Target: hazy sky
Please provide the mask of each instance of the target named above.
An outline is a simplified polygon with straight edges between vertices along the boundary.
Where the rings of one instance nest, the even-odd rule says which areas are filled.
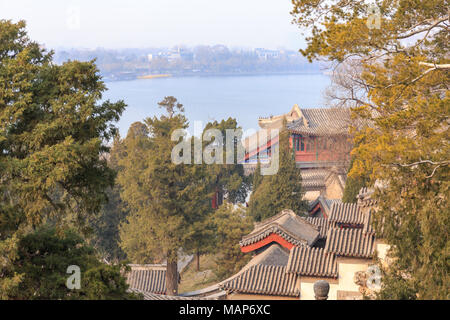
[[[292,8],[291,0],[115,0],[0,0],[0,19],[26,20],[31,38],[52,48],[65,47],[81,47],[90,48],[103,47],[110,48],[166,46],[184,44],[189,46],[199,44],[224,44],[230,46],[298,49],[304,45],[299,28],[292,24],[290,12]]]

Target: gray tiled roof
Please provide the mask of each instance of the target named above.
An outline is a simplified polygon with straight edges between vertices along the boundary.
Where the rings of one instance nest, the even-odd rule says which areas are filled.
[[[346,108],[317,108],[315,109],[300,109],[304,117],[303,117],[287,125],[287,128],[291,131],[299,134],[312,135],[349,134],[349,127],[351,123],[350,110]]]
[[[286,267],[289,257],[289,252],[277,244],[273,244],[262,252],[254,257],[241,271],[232,277],[220,283],[219,287],[229,293],[234,292],[257,294],[277,295],[286,296],[298,295],[295,288],[297,279],[295,275],[288,275],[286,272]]]
[[[364,222],[364,215],[360,208],[357,204],[351,203],[334,203],[332,206],[330,216],[329,218],[331,222],[337,223],[352,224],[358,224],[362,225]]]
[[[327,199],[323,196],[321,195],[319,196],[318,196],[316,200],[310,202],[309,205],[309,211],[313,210],[316,206],[319,202],[325,211],[326,216],[330,216],[332,206],[334,205],[332,204],[341,204],[343,200],[339,199]]]
[[[207,297],[190,297],[174,296],[170,296],[146,292],[135,289],[129,289],[128,291],[133,293],[142,294],[144,300],[159,300],[164,301],[162,300],[174,301],[179,300],[186,301],[207,300],[218,300],[224,297],[227,293],[223,292]]]
[[[341,204],[342,202],[342,200],[340,199],[325,199],[325,202],[330,210],[331,210],[331,209],[334,203],[335,204]]]
[[[291,250],[288,263],[286,268],[288,273],[294,273],[303,276],[320,277],[337,278],[338,274],[338,269],[336,259],[334,253],[326,254],[323,248],[299,247],[295,247]]]
[[[307,221],[316,226],[319,227],[320,237],[321,239],[326,238],[326,237],[331,226],[332,225],[329,219],[317,217],[309,217],[305,219],[307,220]]]
[[[364,216],[364,224],[363,231],[366,233],[372,233],[374,232],[374,228],[372,226],[372,210],[369,210]]]
[[[279,244],[272,244],[272,245],[259,254],[254,257],[246,266],[249,267],[255,265],[283,266],[286,266],[289,258],[289,254],[286,249],[281,248]]]
[[[267,237],[271,234],[277,234],[290,243],[297,246],[304,245],[313,245],[319,237],[319,233],[318,228],[302,218],[298,216],[291,210],[285,210],[275,216],[255,225],[255,229],[248,235],[244,237],[240,243],[241,246],[247,246],[257,242]]]
[[[325,253],[334,253],[340,256],[362,258],[372,258],[375,248],[375,237],[374,233],[367,233],[362,229],[333,228],[329,230],[325,246]]]
[[[299,290],[297,287],[297,274],[290,274],[286,272],[286,267],[262,265],[254,265],[237,276],[221,284],[221,287],[229,293],[235,292],[242,293],[266,295],[287,296],[299,296]]]
[[[130,265],[131,271],[127,273],[126,277],[130,290],[137,290],[148,293],[161,294],[166,294],[166,266],[156,265]]]
[[[325,179],[329,173],[329,170],[323,169],[311,169],[309,170],[303,170],[301,171],[302,181],[302,186],[305,190],[316,189],[320,189],[325,187]]]

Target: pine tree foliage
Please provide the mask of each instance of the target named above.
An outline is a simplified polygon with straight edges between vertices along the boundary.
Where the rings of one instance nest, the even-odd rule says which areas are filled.
[[[295,159],[293,156],[293,151],[290,145],[289,139],[290,133],[286,130],[280,131],[279,155],[278,159],[274,154],[271,161],[279,161],[279,172],[273,175],[261,176],[259,172],[255,172],[254,180],[256,180],[256,185],[251,196],[249,204],[249,214],[256,221],[260,221],[271,217],[286,209],[292,210],[301,216],[306,213],[308,206],[307,202],[303,200],[304,194],[302,187],[302,181],[301,170],[296,167]]]
[[[125,265],[107,265],[100,262],[93,248],[89,246],[83,238],[72,230],[58,230],[46,227],[28,234],[19,240],[17,251],[17,255],[13,269],[14,273],[23,275],[20,284],[16,290],[8,292],[0,292],[0,297],[4,299],[25,300],[104,300],[137,299],[138,297],[128,293],[128,286],[121,272],[126,270]],[[67,273],[68,267],[73,265],[80,267],[80,289],[69,289],[66,282],[71,275]]]
[[[64,224],[68,218],[76,223],[79,229],[85,229],[88,216],[98,212],[107,199],[106,189],[114,184],[115,172],[109,168],[103,156],[108,150],[106,143],[117,131],[112,123],[118,120],[125,107],[122,101],[115,103],[108,101],[99,103],[106,88],[94,63],[71,61],[58,65],[52,63],[52,52],[48,53],[28,38],[23,20],[17,23],[0,19],[0,260],[0,287],[3,294],[15,289],[27,275],[15,272],[14,267],[17,257],[18,243],[31,229],[49,221],[54,224]]]
[[[342,91],[334,96],[339,104],[352,107],[354,117],[365,121],[365,126],[354,129],[356,149],[352,152],[355,158],[350,177],[368,176],[370,185],[378,186],[374,196],[378,201],[379,208],[375,215],[375,226],[384,233],[379,234],[391,247],[390,255],[394,262],[385,272],[385,281],[379,297],[395,299],[409,298],[430,299],[448,299],[450,295],[449,233],[450,217],[450,162],[449,123],[450,105],[449,81],[450,75],[449,42],[449,3],[445,0],[416,1],[412,0],[350,1],[294,0],[293,14],[298,25],[311,31],[306,48],[301,52],[311,60],[323,57],[339,65],[346,64],[354,67],[352,72],[340,83]]]
[[[126,156],[119,160],[120,171],[118,177],[118,181],[122,191],[120,196],[126,202],[130,212],[126,222],[121,225],[120,230],[121,246],[131,260],[136,263],[146,263],[158,261],[167,261],[168,266],[166,284],[170,295],[177,293],[178,279],[176,275],[179,250],[188,247],[195,227],[199,226],[204,219],[210,205],[212,194],[208,177],[205,173],[203,166],[192,164],[177,164],[172,161],[172,152],[179,141],[172,141],[172,135],[176,130],[188,128],[188,123],[183,113],[184,107],[173,97],[167,97],[159,104],[167,113],[159,117],[147,118],[144,125],[138,123],[132,126],[124,144]]]
[[[359,193],[362,188],[367,187],[368,179],[367,177],[361,176],[357,176],[353,175],[353,176],[347,178],[342,200],[345,203],[356,203],[357,201],[357,197]],[[351,160],[350,167],[350,172],[352,169],[355,161],[355,157]]]
[[[221,197],[234,204],[243,203],[245,202],[250,186],[249,177],[245,176],[243,165],[238,163],[239,159],[237,159],[238,153],[237,149],[242,137],[242,130],[238,125],[236,119],[230,118],[226,120],[210,122],[205,127],[202,136],[206,138],[206,132],[212,129],[220,131],[222,137],[222,141],[203,142],[203,151],[212,144],[223,150],[223,164],[202,164],[202,169],[211,184],[209,189]],[[189,248],[184,248],[196,254],[197,258],[197,265],[199,268],[199,255],[209,253],[216,253],[217,247],[213,241],[216,230],[214,223],[211,222],[215,214],[215,209],[211,206],[206,208],[207,211],[201,215],[205,218],[200,221],[192,229],[192,237]],[[233,130],[236,134],[231,142],[232,147],[230,151],[227,148],[227,130]],[[229,152],[234,156],[234,163],[228,164],[226,160]]]
[[[247,264],[251,257],[247,254],[242,253],[239,243],[243,237],[251,232],[253,228],[252,219],[246,214],[246,210],[241,206],[235,206],[231,203],[225,202],[214,215],[213,220],[216,232],[212,240],[216,247],[216,262],[218,267],[215,273],[218,278],[223,280],[237,273]]]

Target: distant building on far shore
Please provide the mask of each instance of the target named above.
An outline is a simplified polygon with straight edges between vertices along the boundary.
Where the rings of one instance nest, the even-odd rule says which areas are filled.
[[[256,47],[255,52],[260,60],[262,60],[266,61],[270,59],[276,59],[280,57],[280,51],[276,50],[270,50],[262,48],[257,48]]]

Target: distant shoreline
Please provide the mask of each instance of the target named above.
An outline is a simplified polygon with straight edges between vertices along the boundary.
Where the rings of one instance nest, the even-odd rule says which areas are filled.
[[[137,79],[151,79],[164,78],[168,78],[173,76],[170,74],[152,74],[148,75],[138,76]]]
[[[307,72],[303,72],[256,72],[234,73],[233,72],[227,73],[191,73],[169,74],[160,74],[140,75],[124,77],[124,78],[111,79],[107,77],[103,77],[105,82],[112,82],[129,81],[140,80],[163,79],[172,78],[195,77],[235,77],[262,76],[299,75],[327,75],[321,71],[313,71]]]

